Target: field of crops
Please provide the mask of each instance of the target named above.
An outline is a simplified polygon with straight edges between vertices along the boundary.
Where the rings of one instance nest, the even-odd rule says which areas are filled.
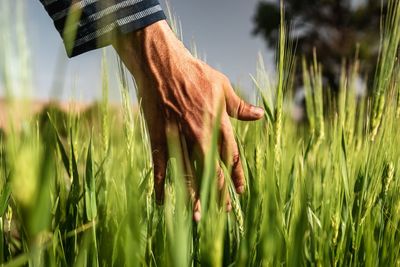
[[[330,96],[328,88],[324,88],[317,56],[313,63],[297,60],[297,64],[303,64],[308,123],[299,125],[291,117],[289,106],[292,100],[290,71],[294,63],[290,45],[286,43],[284,22],[277,52],[277,82],[270,82],[261,60],[253,82],[259,91],[259,101],[267,111],[264,120],[254,123],[232,122],[235,127],[247,181],[247,192],[239,198],[231,185],[227,185],[232,199],[232,212],[228,214],[219,205],[212,163],[217,158],[215,134],[204,169],[198,171],[201,181],[202,220],[197,224],[192,221],[192,207],[187,195],[182,167],[182,152],[178,142],[171,136],[169,146],[172,157],[169,163],[164,206],[157,206],[154,199],[151,155],[144,120],[140,112],[132,112],[132,95],[135,90],[127,85],[128,75],[122,68],[118,70],[122,103],[119,110],[111,109],[108,100],[109,87],[106,62],[103,67],[103,97],[99,104],[89,112],[80,115],[66,114],[50,108],[40,116],[27,115],[21,127],[10,124],[0,141],[0,263],[9,266],[201,266],[400,266],[400,64],[398,59],[400,36],[400,2],[392,0],[390,13],[384,21],[381,53],[371,95],[356,96],[355,84],[359,67],[356,57],[344,66],[338,97]],[[23,86],[29,83],[28,53],[20,53],[18,59],[20,75],[10,75],[5,38],[1,36],[0,76],[7,92],[11,92],[15,84]],[[20,102],[9,98],[9,117],[15,111],[24,112]],[[26,40],[19,34],[17,47],[23,52],[27,49]]]

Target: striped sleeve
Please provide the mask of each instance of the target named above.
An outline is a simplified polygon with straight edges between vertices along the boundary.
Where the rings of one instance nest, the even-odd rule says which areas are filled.
[[[129,33],[143,28],[158,21],[166,19],[163,11],[158,0],[40,0],[49,15],[52,19],[57,30],[63,39],[66,50],[69,57],[73,57],[86,52],[92,50],[110,45],[115,35]]]

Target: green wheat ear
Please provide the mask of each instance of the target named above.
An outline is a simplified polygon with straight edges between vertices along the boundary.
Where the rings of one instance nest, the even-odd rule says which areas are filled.
[[[68,55],[72,55],[74,47],[77,34],[79,25],[79,23],[82,13],[82,9],[73,5],[72,5],[70,9],[66,18],[63,35],[64,42],[66,49]]]
[[[371,127],[371,140],[375,140],[376,136],[381,125],[382,117],[385,109],[386,101],[386,94],[388,93],[391,81],[398,78],[393,76],[396,74],[395,67],[397,60],[400,41],[400,2],[395,0],[388,0],[388,14],[386,15],[386,19],[384,23],[384,28],[381,39],[380,53],[379,58],[377,72],[375,76],[374,97]]]
[[[314,49],[313,57],[313,61],[310,68],[308,66],[304,57],[302,61],[303,73],[303,78],[305,93],[307,115],[310,123],[310,127],[313,135],[315,135],[316,139],[314,146],[315,150],[325,137],[324,109],[323,89],[322,76],[322,66],[318,63],[316,51]]]
[[[397,79],[395,81],[393,86],[397,101],[396,106],[397,106],[396,113],[396,118],[399,119],[400,117],[400,71],[399,62],[397,59],[397,64],[395,77],[397,77]]]
[[[105,51],[103,49],[102,70],[102,92],[101,111],[102,119],[101,123],[102,127],[102,140],[104,156],[106,156],[106,154],[109,148],[110,132],[110,119],[109,104],[110,106],[109,99],[109,86],[110,88],[109,81],[108,68],[108,64]]]

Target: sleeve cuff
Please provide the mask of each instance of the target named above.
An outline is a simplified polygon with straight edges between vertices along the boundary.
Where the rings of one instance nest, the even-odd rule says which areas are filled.
[[[101,48],[110,45],[114,37],[119,33],[127,34],[144,28],[158,21],[167,19],[158,0],[84,0],[78,1],[71,5],[71,0],[41,0],[41,1],[54,23],[56,28],[63,39],[66,50],[69,57],[73,57],[95,49]],[[66,23],[69,16],[77,16],[76,23]],[[74,34],[74,38],[70,37]]]

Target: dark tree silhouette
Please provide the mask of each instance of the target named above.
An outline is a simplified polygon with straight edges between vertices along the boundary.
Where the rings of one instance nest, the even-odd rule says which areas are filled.
[[[324,80],[334,89],[338,88],[338,83],[343,59],[353,59],[358,48],[362,75],[373,76],[379,49],[381,15],[385,13],[387,1],[375,0],[285,0],[285,16],[291,27],[290,40],[297,44],[296,55],[304,55],[308,61],[312,59],[313,49],[317,50],[318,60],[322,63]],[[259,2],[254,19],[255,26],[254,34],[262,35],[267,42],[269,46],[274,46],[278,39],[280,16],[280,0],[273,2]],[[296,71],[299,75],[302,69],[298,67]]]

